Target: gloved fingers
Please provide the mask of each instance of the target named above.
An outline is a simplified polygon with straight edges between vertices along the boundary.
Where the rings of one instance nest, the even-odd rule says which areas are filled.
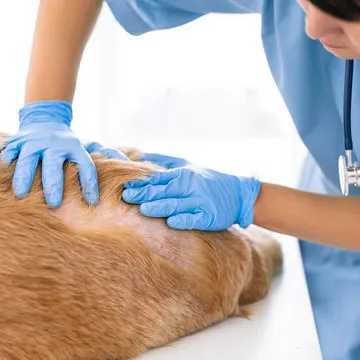
[[[18,146],[13,146],[15,145],[10,142],[8,142],[8,143],[1,153],[1,160],[7,164],[11,164],[19,155],[19,150]]]
[[[167,223],[169,227],[180,230],[208,230],[210,221],[207,215],[201,211],[197,213],[188,213],[180,214],[172,216],[167,219]]]
[[[129,161],[129,158],[124,154],[118,150],[114,148],[109,147],[105,147],[99,143],[95,142],[91,142],[87,144],[86,143],[85,147],[89,154],[94,153],[98,153],[103,155],[108,158],[113,159],[117,159],[127,161]]]
[[[13,179],[13,190],[16,196],[20,198],[24,197],[29,192],[34,179],[37,167],[40,159],[40,155],[36,154],[26,154],[23,150],[19,155],[17,163],[15,169]]]
[[[126,155],[119,151],[115,149],[111,148],[103,148],[99,150],[99,153],[110,159],[116,159],[125,161],[129,161],[130,160]]]
[[[168,169],[185,166],[188,162],[186,160],[179,158],[164,155],[155,153],[143,153],[141,157],[142,162],[143,161],[148,161],[159,165]]]
[[[84,145],[86,150],[89,154],[94,153],[100,152],[99,151],[102,147],[103,149],[103,145],[97,142],[91,142]]]
[[[182,185],[178,182],[171,182],[166,185],[146,185],[140,188],[135,188],[125,189],[122,195],[124,200],[129,203],[142,204],[140,203],[170,198],[180,198],[186,196],[186,188],[183,187],[187,185]]]
[[[142,180],[137,180],[129,182],[124,186],[125,189],[136,188],[140,188],[145,186],[146,185],[165,185],[169,183],[169,182],[179,176],[179,172],[178,169],[171,169],[173,170],[168,170],[156,172],[151,175],[146,179]]]
[[[50,152],[45,152],[43,156],[42,165],[42,181],[46,203],[53,207],[57,207],[61,204],[63,196],[64,180],[63,166],[65,159]]]
[[[99,200],[98,180],[97,171],[95,165],[90,156],[86,151],[75,154],[77,156],[73,156],[68,159],[78,165],[80,182],[84,196],[86,202],[92,205],[96,205]]]
[[[173,198],[168,198],[170,199],[160,200],[144,203],[140,207],[140,211],[144,216],[161,218],[162,217],[167,217],[182,213],[191,213],[195,212],[198,208],[197,204],[194,199],[188,198],[179,199]]]
[[[15,149],[6,149],[6,148],[2,151],[1,156],[1,160],[7,164],[9,165],[10,164],[19,156],[19,150]]]

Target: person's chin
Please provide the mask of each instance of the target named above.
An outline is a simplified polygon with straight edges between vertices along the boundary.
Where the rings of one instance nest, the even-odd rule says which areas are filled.
[[[334,55],[340,58],[345,59],[353,59],[360,58],[360,53],[352,49],[350,49],[346,47],[333,47],[325,45],[323,45],[325,49]]]

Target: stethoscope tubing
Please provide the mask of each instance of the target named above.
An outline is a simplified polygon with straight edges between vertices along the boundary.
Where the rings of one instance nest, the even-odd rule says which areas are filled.
[[[343,113],[344,121],[344,134],[345,150],[353,151],[353,146],[351,128],[351,119],[352,97],[353,73],[354,64],[354,60],[346,60],[345,78],[344,95]]]

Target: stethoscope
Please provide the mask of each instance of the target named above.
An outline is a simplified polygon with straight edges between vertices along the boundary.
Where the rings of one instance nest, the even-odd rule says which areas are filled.
[[[343,195],[347,196],[349,192],[349,185],[353,184],[356,187],[360,185],[360,167],[357,163],[352,161],[352,153],[353,147],[351,129],[351,107],[353,72],[354,60],[347,60],[346,63],[345,76],[344,99],[343,109],[344,125],[343,123],[344,129],[345,151],[346,157],[344,155],[340,155],[338,161],[338,166],[340,185]]]

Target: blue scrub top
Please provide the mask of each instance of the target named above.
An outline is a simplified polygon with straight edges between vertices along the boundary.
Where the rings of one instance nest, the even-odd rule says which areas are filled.
[[[344,153],[342,115],[345,61],[334,56],[325,50],[319,42],[309,39],[305,33],[304,26],[305,15],[296,0],[107,0],[108,5],[119,23],[131,34],[138,35],[151,31],[171,28],[185,24],[209,13],[260,13],[262,17],[262,39],[269,67],[290,113],[297,130],[309,153],[305,163],[299,187],[312,192],[340,195],[337,165],[338,156]],[[360,258],[359,254],[300,241],[301,248],[308,286],[324,360],[360,360]],[[354,160],[359,159],[360,149],[360,102],[353,99],[353,119],[352,130],[354,145]],[[353,98],[358,99],[360,89],[357,62],[354,71]],[[349,194],[359,196],[360,189],[352,188]]]

